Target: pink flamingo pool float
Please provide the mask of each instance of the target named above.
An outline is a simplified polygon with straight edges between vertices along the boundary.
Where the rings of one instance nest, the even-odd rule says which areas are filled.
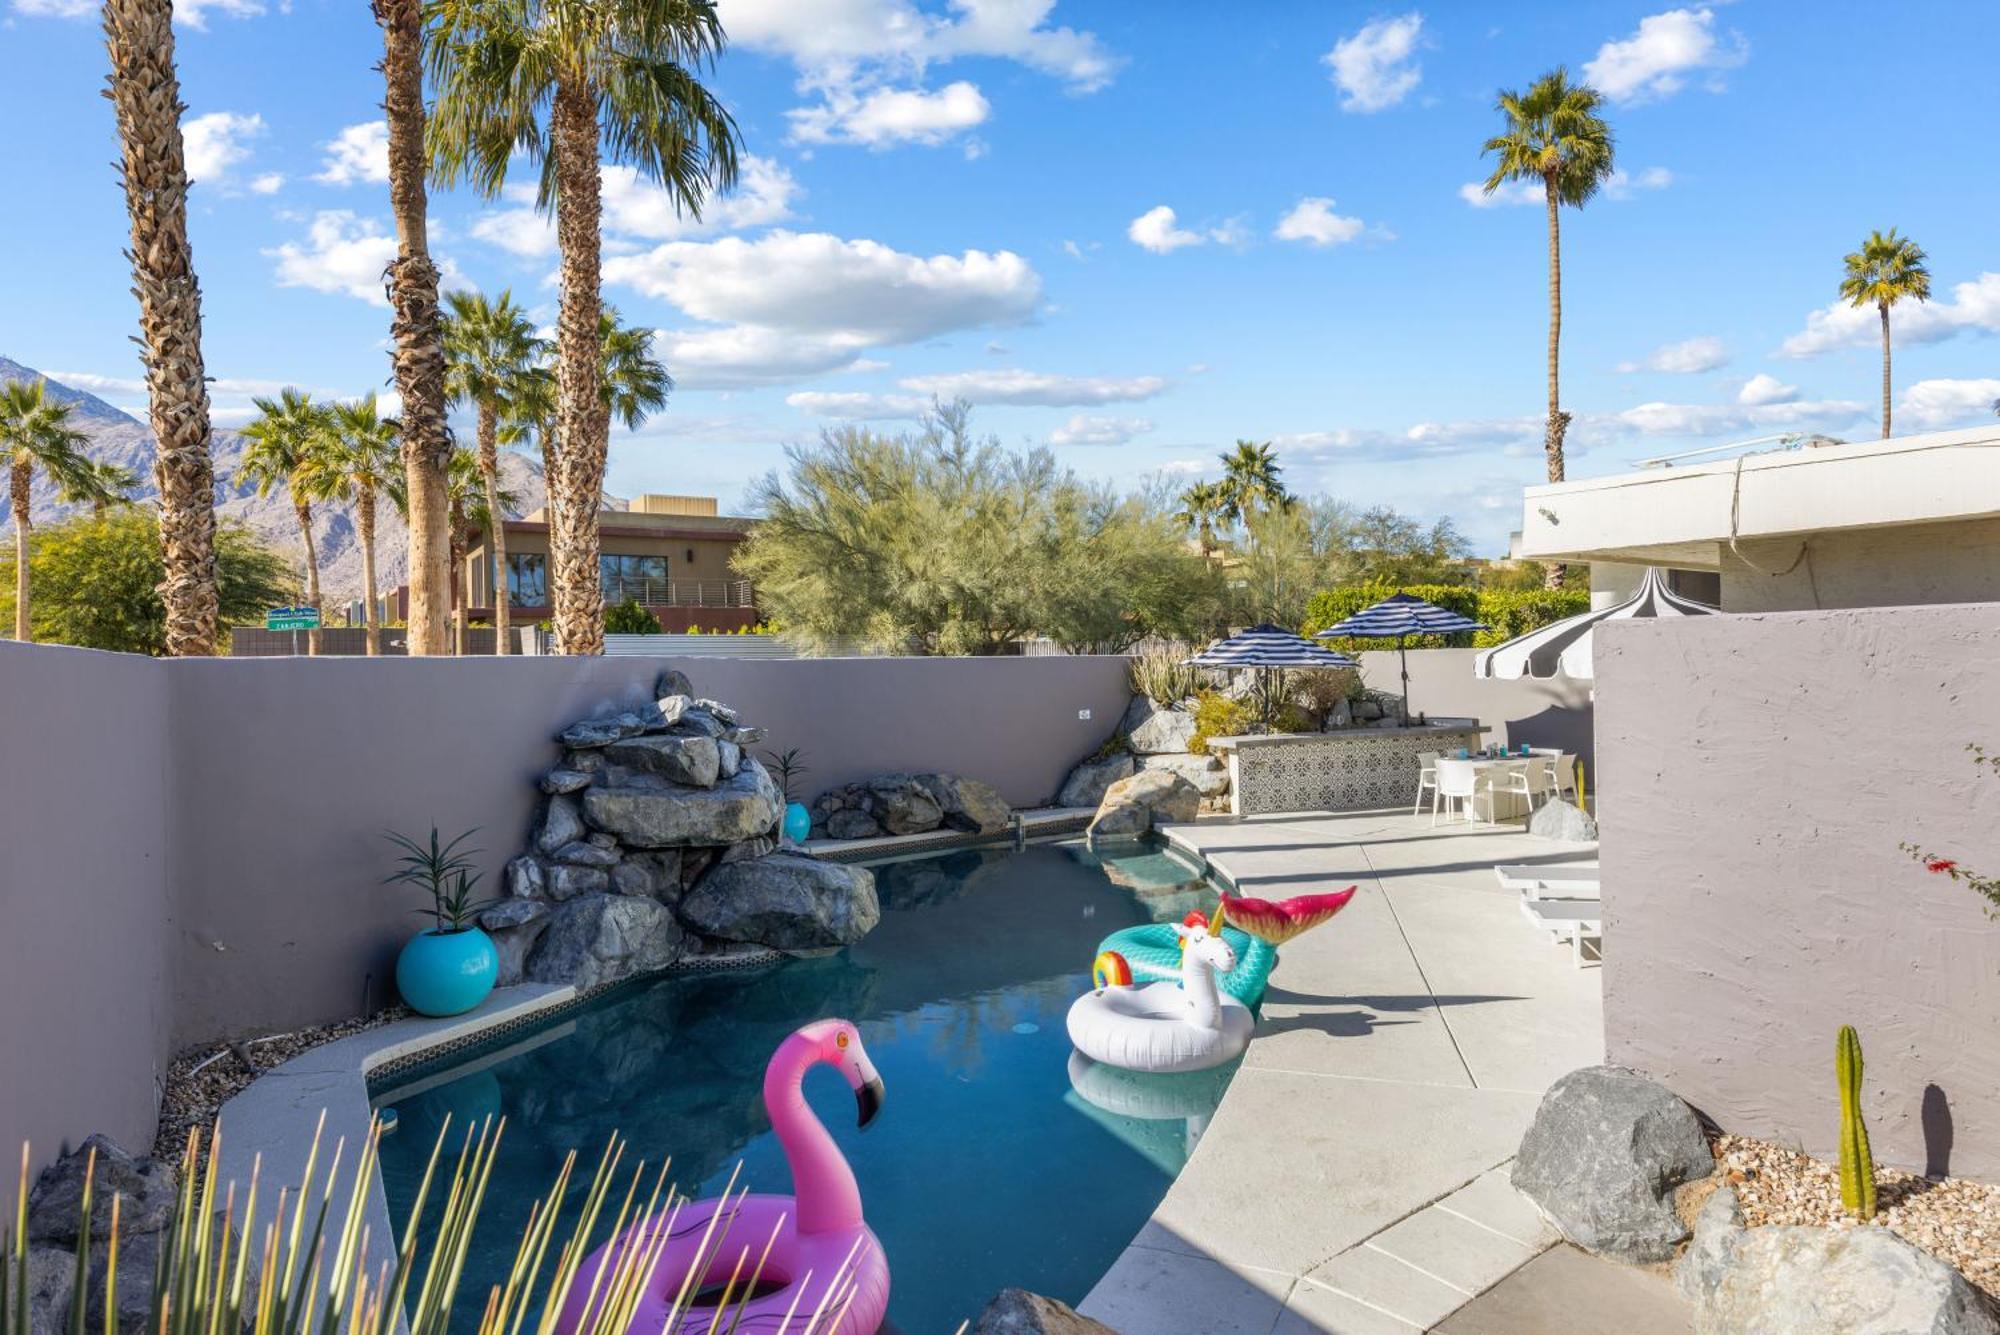
[[[882,1106],[884,1087],[851,1022],[831,1018],[801,1027],[779,1044],[764,1072],[763,1099],[792,1175],[795,1195],[750,1194],[681,1204],[627,1330],[654,1335],[665,1327],[679,1296],[727,1285],[745,1248],[752,1266],[770,1243],[757,1295],[740,1312],[734,1299],[715,1324],[718,1330],[806,1335],[874,1335],[886,1314],[891,1279],[882,1245],[865,1223],[858,1186],[848,1163],[803,1096],[803,1076],[822,1062],[840,1071],[856,1094],[859,1126],[867,1126]],[[663,1220],[655,1214],[591,1253],[580,1269],[557,1327],[563,1335],[589,1329],[593,1321],[593,1280],[609,1258],[613,1265],[635,1237],[642,1247],[649,1229],[656,1240]],[[684,1310],[678,1330],[705,1331],[701,1306]],[[688,1274],[706,1255],[706,1273],[687,1283]],[[726,1203],[729,1212],[711,1229],[711,1220]]]

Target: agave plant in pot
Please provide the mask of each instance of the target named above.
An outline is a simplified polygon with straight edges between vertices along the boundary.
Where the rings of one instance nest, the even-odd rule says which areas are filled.
[[[433,826],[426,845],[394,831],[385,836],[402,851],[397,870],[385,879],[384,884],[407,883],[429,894],[432,906],[414,911],[433,917],[434,923],[411,938],[402,949],[396,967],[397,987],[408,1006],[425,1015],[446,1016],[463,1013],[478,1005],[493,989],[498,973],[498,954],[490,938],[472,919],[495,898],[474,899],[473,892],[481,877],[472,860],[480,850],[463,847],[475,831],[469,831],[446,843]]]
[[[781,831],[788,842],[796,844],[803,843],[810,833],[811,819],[807,808],[793,797],[793,784],[808,771],[802,760],[803,752],[796,747],[782,751],[770,750],[765,753],[786,802]]]

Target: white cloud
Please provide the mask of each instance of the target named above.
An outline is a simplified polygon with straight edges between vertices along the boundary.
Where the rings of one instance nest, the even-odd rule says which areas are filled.
[[[312,216],[305,242],[287,242],[261,252],[275,260],[278,285],[348,295],[385,308],[389,304],[385,292],[385,269],[396,254],[396,238],[378,222],[345,210],[324,210]],[[465,281],[451,260],[432,254],[441,271],[441,281],[449,286]]]
[[[524,258],[536,258],[554,254],[558,249],[553,218],[529,204],[488,212],[474,219],[468,230],[474,238]],[[534,192],[530,186],[525,192],[531,200]]]
[[[1485,190],[1482,182],[1470,182],[1459,186],[1458,193],[1461,199],[1476,208],[1487,208],[1505,205],[1543,205],[1545,201],[1545,189],[1538,181],[1506,181],[1489,194]]]
[[[1588,438],[1600,441],[1635,435],[1650,437],[1705,438],[1791,430],[1835,430],[1863,419],[1869,410],[1866,404],[1844,400],[1793,400],[1763,404],[1725,403],[1692,404],[1659,402],[1644,403],[1612,414],[1588,414],[1583,421]]]
[[[1582,69],[1585,81],[1616,102],[1632,102],[1668,96],[1684,87],[1690,75],[1701,70],[1718,71],[1740,65],[1748,58],[1748,44],[1739,34],[1731,33],[1727,41],[1717,39],[1712,8],[1676,9],[1642,18],[1636,32],[1623,40],[1606,42]]]
[[[1657,166],[1642,169],[1636,176],[1621,169],[1615,169],[1603,186],[1605,197],[1616,200],[1628,199],[1638,192],[1663,189],[1671,185],[1675,178],[1669,169]]]
[[[888,420],[913,420],[922,416],[933,405],[931,400],[920,396],[879,394],[863,392],[830,393],[808,391],[787,395],[786,403],[818,418],[851,421]]]
[[[264,5],[257,0],[179,0],[174,6],[174,19],[195,31],[205,29],[208,15],[211,11],[235,18],[256,17],[266,12]],[[14,11],[24,16],[69,19],[96,18],[101,12],[100,0],[15,0]]]
[[[1213,228],[1201,232],[1179,227],[1175,210],[1168,205],[1159,205],[1133,219],[1127,230],[1128,239],[1152,253],[1166,254],[1181,248],[1213,242],[1228,245],[1239,245],[1248,239],[1248,232],[1241,219],[1230,219]]]
[[[1937,342],[1964,332],[2000,333],[2000,273],[1986,272],[1972,281],[1955,284],[1949,297],[1924,303],[1903,302],[1891,309],[1892,336],[1896,344]],[[1808,315],[1805,329],[1783,340],[1780,355],[1796,358],[1815,356],[1841,347],[1873,345],[1879,341],[1879,315],[1873,307],[1855,307],[1844,301],[1837,301]]]
[[[266,127],[260,115],[222,111],[208,113],[186,120],[183,125],[185,165],[191,181],[216,186],[226,184],[233,168],[251,157],[250,141],[263,136]]]
[[[389,178],[388,159],[388,134],[386,121],[373,121],[344,127],[335,138],[324,145],[327,151],[322,170],[313,179],[329,185],[346,186],[361,183],[386,184]]]
[[[679,387],[687,390],[732,389],[784,383],[826,373],[862,369],[859,355],[872,341],[861,335],[842,333],[804,333],[752,325],[735,325],[717,329],[695,330],[659,330],[654,351],[670,368]]]
[[[249,188],[254,194],[269,195],[277,193],[284,185],[286,178],[283,173],[271,172],[258,175],[250,181]]]
[[[1929,379],[1916,382],[1906,389],[1896,411],[1897,425],[1911,424],[1928,428],[1940,428],[1958,425],[1991,424],[1994,419],[1994,405],[2000,398],[2000,378]]]
[[[93,372],[51,369],[44,373],[48,379],[71,388],[97,394],[113,393],[117,394],[142,395],[148,391],[144,378],[109,376]]]
[[[1304,197],[1282,217],[1272,235],[1281,240],[1303,241],[1318,248],[1350,242],[1363,234],[1367,226],[1359,219],[1333,213],[1334,200],[1323,197]]]
[[[948,400],[962,397],[976,404],[999,404],[1062,407],[1138,401],[1154,397],[1167,388],[1168,382],[1159,376],[1115,377],[1086,377],[1033,372],[1016,369],[995,369],[907,377],[898,382],[901,387],[925,396]]]
[[[1745,405],[1760,406],[1793,402],[1799,397],[1797,386],[1784,383],[1768,373],[1760,373],[1752,376],[1739,390],[1738,402]]]
[[[1727,364],[1729,357],[1721,340],[1713,336],[1699,336],[1658,347],[1641,362],[1622,362],[1615,368],[1623,374],[1644,370],[1680,374],[1695,374],[1717,369]]]
[[[1421,68],[1414,60],[1424,20],[1416,11],[1401,16],[1370,21],[1353,34],[1340,40],[1322,59],[1331,68],[1331,79],[1342,92],[1341,109],[1365,113],[1383,110],[1400,102],[1419,85]]]
[[[1092,34],[1047,24],[1055,0],[952,0],[949,17],[926,13],[910,0],[824,0],[808,5],[795,0],[725,0],[719,9],[733,45],[789,58],[809,83],[844,74],[864,77],[885,70],[920,74],[927,65],[966,56],[1008,59],[1064,80],[1076,92],[1096,91],[1109,83],[1120,63]]]
[[[1150,419],[1091,416],[1079,414],[1073,416],[1063,425],[1052,432],[1048,440],[1051,445],[1110,446],[1121,445],[1153,429],[1154,424]]]
[[[788,111],[794,141],[817,144],[852,143],[882,149],[905,143],[939,145],[984,123],[990,115],[990,104],[974,83],[959,80],[933,92],[916,89],[878,88],[864,92],[846,87],[828,89],[824,101],[819,105]]]

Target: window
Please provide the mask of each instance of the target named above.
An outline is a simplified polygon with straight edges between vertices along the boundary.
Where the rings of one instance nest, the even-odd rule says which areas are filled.
[[[632,555],[602,554],[600,558],[600,573],[603,590],[608,600],[616,602],[630,599],[642,602],[666,602],[667,558],[662,555]]]
[[[548,606],[546,574],[546,556],[542,554],[518,554],[510,553],[507,558],[508,568],[508,588],[510,604],[514,606]]]

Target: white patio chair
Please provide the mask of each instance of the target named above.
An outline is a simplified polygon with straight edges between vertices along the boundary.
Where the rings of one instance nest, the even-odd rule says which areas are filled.
[[[1531,748],[1531,755],[1548,757],[1552,763],[1553,791],[1556,797],[1575,801],[1579,792],[1577,774],[1578,756],[1555,748]]]
[[[1539,800],[1556,793],[1555,762],[1548,757],[1532,755],[1523,763],[1505,768],[1500,775],[1500,781],[1495,788],[1496,793],[1523,796],[1531,813]]]
[[[1417,756],[1420,766],[1419,784],[1412,810],[1412,817],[1420,814],[1426,791],[1432,793],[1431,802],[1434,813],[1437,805],[1436,763],[1441,757],[1440,751],[1419,752]]]
[[[1440,804],[1444,805],[1447,816],[1453,814],[1453,809],[1469,823],[1479,823],[1474,805],[1480,788],[1486,781],[1477,767],[1471,761],[1440,757],[1435,763],[1436,786],[1432,812],[1432,826],[1436,827]]]

